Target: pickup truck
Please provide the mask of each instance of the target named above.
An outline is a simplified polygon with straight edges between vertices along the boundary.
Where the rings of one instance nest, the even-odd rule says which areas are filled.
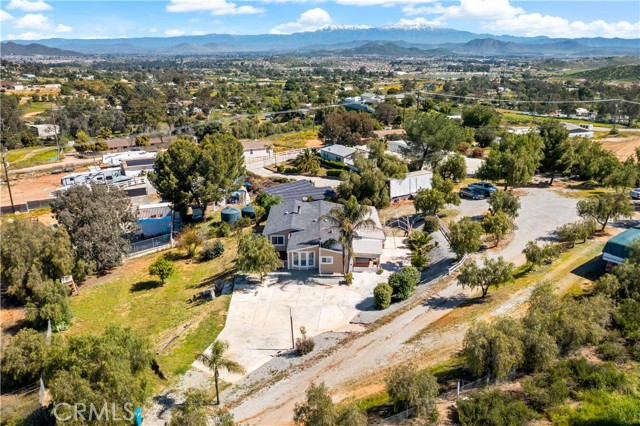
[[[475,200],[481,200],[486,198],[484,192],[477,188],[474,188],[470,186],[469,187],[463,188],[459,191],[460,196],[463,197],[469,198]]]
[[[492,193],[498,190],[494,185],[488,182],[478,182],[476,183],[472,183],[467,187],[472,188],[478,190],[483,193],[485,197],[489,197]]]

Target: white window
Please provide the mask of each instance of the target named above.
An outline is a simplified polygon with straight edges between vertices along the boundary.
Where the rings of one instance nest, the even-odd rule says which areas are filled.
[[[324,264],[333,264],[333,257],[329,256],[322,256],[321,259],[321,263]]]
[[[315,252],[292,252],[292,263],[294,267],[302,269],[307,269],[315,266]]]
[[[275,246],[283,246],[284,244],[284,236],[280,235],[272,235],[271,238],[271,244]]]

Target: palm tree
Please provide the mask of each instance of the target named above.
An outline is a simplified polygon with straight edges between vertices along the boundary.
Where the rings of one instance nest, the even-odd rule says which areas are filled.
[[[224,357],[225,352],[229,347],[229,343],[226,341],[221,341],[217,340],[213,344],[211,352],[208,356],[206,353],[199,355],[198,359],[210,369],[214,371],[214,376],[216,392],[216,404],[220,405],[219,392],[219,370],[222,369],[231,373],[242,374],[246,372],[245,368],[238,363]]]
[[[408,240],[408,247],[412,254],[412,266],[414,266],[420,270],[424,269],[429,261],[429,254],[436,246],[433,242],[433,238],[428,233],[417,230],[410,233]]]
[[[372,219],[368,218],[369,210],[368,206],[359,205],[355,196],[351,196],[349,200],[345,202],[343,206],[338,206],[331,209],[328,214],[322,216],[321,219],[327,221],[330,225],[326,228],[336,230],[341,234],[338,240],[342,244],[343,262],[343,272],[345,276],[348,272],[348,265],[350,265],[353,254],[353,239],[359,236],[358,231],[374,229],[377,225]]]
[[[296,166],[301,173],[313,173],[319,169],[320,165],[320,160],[316,153],[316,149],[304,149],[300,155],[296,158],[295,163]]]

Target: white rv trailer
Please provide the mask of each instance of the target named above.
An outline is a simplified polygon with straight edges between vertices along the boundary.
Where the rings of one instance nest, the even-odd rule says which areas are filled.
[[[104,169],[100,169],[99,167],[90,167],[88,172],[70,174],[63,177],[62,176],[61,183],[64,187],[81,184],[94,183],[110,184],[129,179],[131,178],[123,175],[120,167],[116,167]]]
[[[404,179],[398,179],[394,178],[386,179],[389,185],[390,197],[392,201],[407,199],[411,196],[415,195],[420,189],[430,189],[432,186],[432,180],[433,176],[432,172],[423,170],[407,173]]]

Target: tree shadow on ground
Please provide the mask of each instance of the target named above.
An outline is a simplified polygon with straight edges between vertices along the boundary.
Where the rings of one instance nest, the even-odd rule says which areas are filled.
[[[460,294],[455,296],[449,297],[435,296],[428,299],[422,305],[435,310],[441,310],[448,309],[453,306],[462,306],[465,304],[474,304],[478,302],[467,303],[471,301],[476,299],[469,299],[466,295]]]
[[[373,302],[373,297],[367,297],[367,298],[361,301],[355,306],[357,310],[364,311],[375,310]]]
[[[136,283],[132,286],[130,290],[131,292],[135,292],[149,290],[159,287],[163,286],[162,285],[161,281],[157,280],[147,280],[145,281],[141,281]]]
[[[197,288],[210,287],[215,286],[217,282],[232,281],[236,274],[237,273],[234,268],[229,270],[226,270],[219,273],[211,276],[203,280],[198,283],[195,283],[189,286],[189,288]]]

